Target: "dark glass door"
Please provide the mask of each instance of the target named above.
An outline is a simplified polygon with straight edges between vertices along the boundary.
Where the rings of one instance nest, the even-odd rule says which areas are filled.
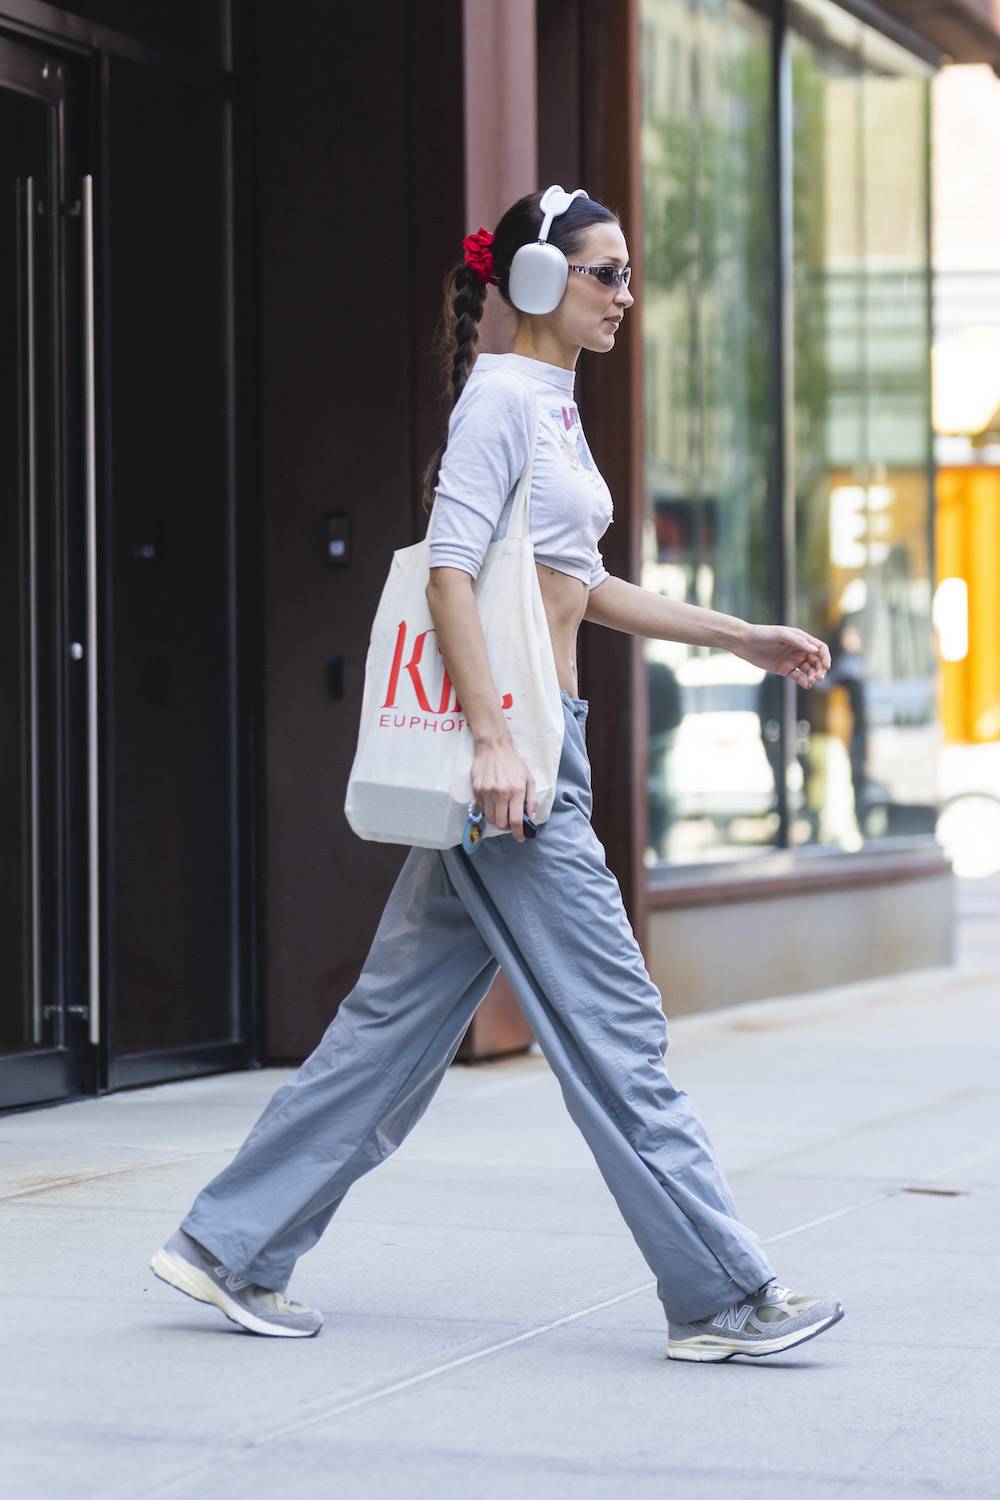
[[[0,38],[0,957],[0,1109],[56,1099],[88,1086],[90,993],[87,965],[90,895],[86,837],[88,780],[87,701],[91,664],[87,623],[88,515],[86,414],[87,356],[83,338],[85,230],[81,178],[87,163],[81,125],[89,76],[86,67],[46,51]]]
[[[243,381],[235,300],[233,128],[230,79],[220,71],[188,66],[134,38],[105,36],[110,50],[85,58],[0,36],[0,763],[0,1111],[91,1092],[241,1066],[253,1058],[248,839],[252,745],[238,672],[238,439],[234,389]]]
[[[111,704],[105,739],[107,775],[107,1083],[113,1087],[238,1066],[249,1057],[249,985],[241,933],[241,811],[250,757],[240,753],[237,630],[236,448],[230,101],[223,81],[167,72],[158,58],[112,57],[106,69],[106,288],[104,328],[108,355],[109,546],[106,680]]]

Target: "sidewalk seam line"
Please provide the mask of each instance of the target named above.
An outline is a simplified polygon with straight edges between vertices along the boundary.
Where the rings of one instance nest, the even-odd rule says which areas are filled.
[[[532,1339],[654,1288],[657,1284],[655,1278],[634,1288],[479,1350],[474,1351],[413,1375],[340,1402],[238,1444],[229,1445],[195,1469],[141,1493],[145,1498],[165,1496],[199,1480],[228,1462],[250,1458],[264,1448],[334,1417],[370,1404]],[[908,1187],[899,1185],[762,1240],[762,1244],[771,1244],[848,1214],[901,1195]],[[940,1169],[918,1180],[931,1181],[959,1168],[1000,1153],[1000,1145]]]

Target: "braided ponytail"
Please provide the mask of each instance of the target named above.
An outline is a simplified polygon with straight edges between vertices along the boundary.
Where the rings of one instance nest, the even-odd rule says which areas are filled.
[[[474,366],[477,351],[479,328],[486,301],[487,285],[469,265],[464,262],[450,269],[445,278],[443,289],[443,310],[433,348],[442,376],[443,396],[453,409]],[[431,510],[447,440],[447,435],[431,457],[422,477],[422,506],[427,513]]]

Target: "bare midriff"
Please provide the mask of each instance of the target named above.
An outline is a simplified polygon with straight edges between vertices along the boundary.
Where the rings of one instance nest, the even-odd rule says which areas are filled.
[[[577,636],[588,606],[589,588],[585,582],[542,563],[535,562],[541,595],[548,623],[559,684],[571,697],[578,697]]]

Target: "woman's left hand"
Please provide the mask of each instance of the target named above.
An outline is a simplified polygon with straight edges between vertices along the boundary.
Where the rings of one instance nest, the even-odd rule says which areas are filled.
[[[831,662],[829,650],[825,643],[796,627],[780,626],[748,625],[742,643],[732,649],[734,654],[763,669],[788,677],[801,686],[808,688],[825,677]]]

